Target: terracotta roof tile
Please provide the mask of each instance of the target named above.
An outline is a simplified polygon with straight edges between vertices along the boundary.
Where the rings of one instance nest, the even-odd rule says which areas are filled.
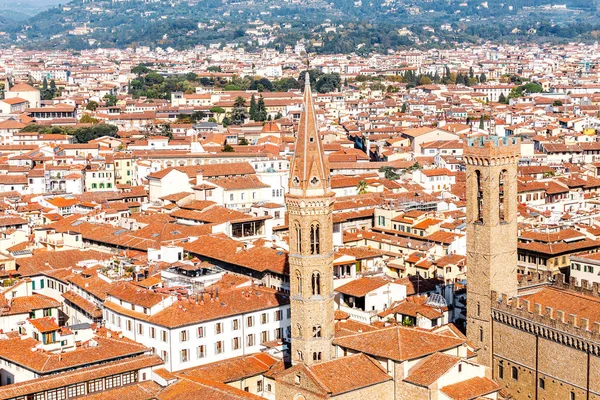
[[[393,360],[400,361],[408,360],[422,357],[435,352],[442,351],[460,346],[467,341],[435,333],[399,326],[397,327],[385,328],[370,332],[366,332],[334,339],[334,344],[347,348],[362,352],[371,356],[388,358]]]
[[[441,388],[441,391],[453,400],[468,400],[477,399],[481,397],[500,390],[500,386],[488,378],[482,377],[476,377],[458,383],[446,386]]]
[[[427,387],[433,384],[444,374],[461,360],[460,357],[458,357],[442,353],[435,353],[421,360],[408,371],[408,375],[404,380],[413,384]]]

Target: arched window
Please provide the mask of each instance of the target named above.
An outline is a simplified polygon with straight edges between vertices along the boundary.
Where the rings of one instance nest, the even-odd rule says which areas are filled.
[[[297,351],[297,360],[299,361],[303,361],[303,356],[301,351]]]
[[[476,182],[477,188],[476,186],[477,194],[477,222],[483,222],[483,189],[481,179],[481,171],[478,170],[474,173],[476,173]]]
[[[299,270],[296,270],[295,275],[296,275],[297,287],[297,294],[302,294],[302,276]]]
[[[297,334],[298,338],[302,338],[302,328],[300,324],[298,322],[296,325]]]
[[[320,352],[314,352],[313,355],[313,361],[320,361],[322,358],[322,353]]]
[[[499,221],[501,222],[506,222],[505,197],[504,184],[507,173],[507,171],[506,170],[502,170],[499,176]]]
[[[320,252],[320,231],[319,224],[315,224],[317,223],[311,225],[310,237],[311,249],[311,254],[319,254]]]
[[[545,390],[545,382],[544,378],[539,378],[539,388],[543,390],[544,388]]]
[[[322,337],[322,333],[321,326],[319,325],[317,325],[313,327],[313,336],[314,338],[318,338]]]
[[[295,223],[295,231],[296,249],[297,253],[301,253],[302,251],[302,242],[301,229],[299,224],[297,223]]]
[[[477,304],[477,316],[480,316],[481,314],[481,307],[479,301]]]
[[[320,295],[321,293],[321,288],[320,273],[316,272],[314,272],[312,276],[312,295]]]
[[[517,367],[513,366],[511,371],[512,379],[517,380],[518,380],[518,371]]]
[[[479,336],[480,342],[483,342],[483,329],[481,326],[479,329]]]

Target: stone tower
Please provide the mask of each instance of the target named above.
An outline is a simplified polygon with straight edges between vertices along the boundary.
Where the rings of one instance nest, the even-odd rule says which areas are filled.
[[[292,340],[291,357],[293,363],[311,364],[331,359],[334,330],[334,316],[332,222],[334,195],[331,189],[329,169],[319,134],[309,80],[307,75],[304,96],[304,109],[300,119],[294,155],[290,166],[289,193],[286,197],[286,203],[289,221],[290,246],[289,257],[291,300],[291,324]]]
[[[463,156],[466,164],[467,228],[467,337],[474,345],[479,347],[478,362],[490,367],[492,360],[491,349],[491,290],[513,296],[517,291],[517,168],[520,151],[518,138],[490,136],[468,139]]]

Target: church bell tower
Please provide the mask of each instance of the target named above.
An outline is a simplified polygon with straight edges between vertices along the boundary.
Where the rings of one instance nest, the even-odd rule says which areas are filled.
[[[490,136],[468,139],[463,156],[466,166],[467,212],[466,216],[467,250],[467,336],[470,342],[478,347],[478,362],[490,367],[492,362],[491,300],[491,291],[495,289],[499,294],[516,295],[517,290],[517,167],[520,151],[518,138]]]
[[[289,257],[291,304],[291,331],[292,335],[291,358],[294,364],[303,363],[308,365],[331,359],[334,330],[334,316],[332,218],[334,195],[331,189],[329,167],[325,157],[316,119],[308,72],[305,77],[304,106],[300,119],[294,154],[290,165],[289,194],[285,197],[289,222]]]

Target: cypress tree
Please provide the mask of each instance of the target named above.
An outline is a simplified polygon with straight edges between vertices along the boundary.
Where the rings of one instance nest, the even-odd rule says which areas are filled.
[[[266,121],[267,119],[267,114],[265,104],[262,95],[261,95],[258,100],[257,109],[257,121]]]
[[[249,116],[251,120],[256,121],[257,121],[257,105],[256,100],[254,94],[253,94],[251,98],[249,110]]]

